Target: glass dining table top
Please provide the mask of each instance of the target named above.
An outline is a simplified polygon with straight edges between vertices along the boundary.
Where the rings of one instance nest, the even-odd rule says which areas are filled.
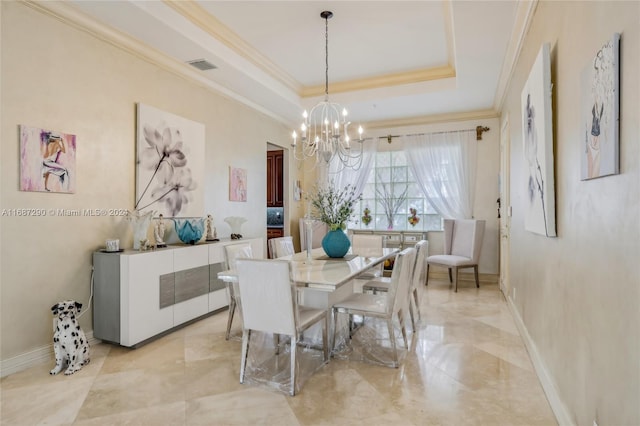
[[[396,255],[398,248],[383,248],[381,252],[364,255],[356,255],[349,253],[343,258],[328,258],[322,248],[312,249],[310,260],[305,251],[276,259],[280,260],[289,260],[292,264],[292,279],[301,286],[329,291],[335,290],[366,270],[375,266]],[[237,281],[237,273],[233,270],[226,270],[218,273],[218,278],[224,281],[231,282]]]

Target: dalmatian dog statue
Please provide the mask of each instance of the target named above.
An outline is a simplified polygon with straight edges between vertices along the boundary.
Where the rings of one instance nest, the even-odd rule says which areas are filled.
[[[90,362],[89,353],[89,345],[85,335],[78,323],[77,317],[83,304],[72,300],[66,300],[53,305],[51,309],[54,316],[54,330],[53,343],[56,362],[56,366],[50,372],[51,375],[56,375],[67,365],[64,375],[70,375],[77,371]]]

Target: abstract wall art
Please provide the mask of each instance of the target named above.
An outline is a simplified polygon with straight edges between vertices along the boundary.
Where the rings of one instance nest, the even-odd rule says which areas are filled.
[[[204,166],[205,128],[203,124],[139,103],[137,107],[137,146],[136,169],[136,194],[135,209],[142,213],[152,210],[167,217],[199,217],[204,215]]]
[[[64,193],[75,193],[76,187],[76,136],[71,134],[20,125],[20,190],[25,191]]]
[[[238,201],[247,202],[247,170],[241,168],[229,167],[229,201]]]
[[[526,204],[524,221],[526,230],[550,237],[556,237],[554,169],[552,111],[552,93],[550,59],[550,47],[548,42],[541,47],[522,92],[521,99],[523,119],[523,147],[525,170],[525,178]]]
[[[595,54],[583,71],[582,76],[582,91],[581,114],[582,123],[581,136],[581,179],[586,180],[619,173],[619,48],[620,34],[615,33]]]

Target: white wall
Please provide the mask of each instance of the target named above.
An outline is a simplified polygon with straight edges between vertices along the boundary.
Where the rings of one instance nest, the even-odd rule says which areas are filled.
[[[503,115],[509,114],[511,131],[511,198],[513,209],[510,258],[511,284],[517,294],[510,296],[540,359],[544,375],[549,377],[559,403],[556,407],[561,420],[583,425],[625,425],[640,424],[640,200],[639,98],[640,2],[539,2],[504,104]],[[520,93],[541,45],[550,42],[552,65],[557,238],[548,238],[524,231],[525,189]],[[580,181],[581,124],[581,74],[598,50],[616,32],[621,33],[620,112],[620,174],[588,181]]]
[[[249,219],[242,229],[244,235],[265,237],[266,197],[266,141],[288,141],[289,130],[274,120],[164,70],[93,36],[18,2],[1,2],[2,11],[1,186],[0,202],[3,209],[28,208],[133,208],[135,193],[135,103],[141,102],[204,124],[206,143],[205,213],[213,214],[219,237],[229,237],[230,229],[222,219],[227,216],[243,216]],[[49,344],[51,340],[51,306],[59,300],[74,299],[84,303],[88,300],[92,252],[104,245],[105,238],[117,237],[125,247],[132,247],[132,236],[128,223],[121,217],[3,217],[1,246],[1,359],[5,360]],[[77,192],[71,195],[19,191],[19,151],[18,128],[20,123],[77,135]],[[248,199],[246,203],[228,201],[228,166],[248,169]],[[93,329],[89,313],[80,320],[86,331]]]

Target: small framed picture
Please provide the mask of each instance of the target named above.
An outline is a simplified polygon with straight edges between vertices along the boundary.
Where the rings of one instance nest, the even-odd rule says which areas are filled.
[[[229,200],[234,201],[247,202],[247,170],[241,168],[229,167]]]

